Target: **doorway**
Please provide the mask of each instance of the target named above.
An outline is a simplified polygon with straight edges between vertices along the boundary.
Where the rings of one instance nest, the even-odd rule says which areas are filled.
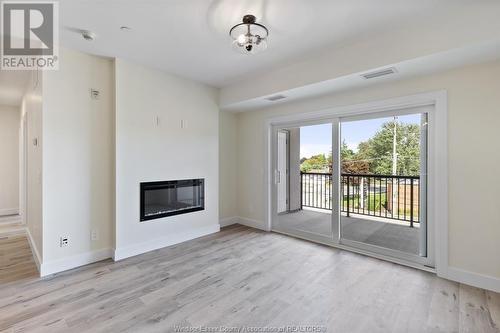
[[[0,151],[3,158],[0,162],[0,269],[0,284],[24,278],[37,276],[37,267],[40,263],[41,241],[42,236],[41,201],[42,184],[41,169],[42,164],[40,143],[42,126],[41,111],[42,107],[40,79],[37,71],[5,71],[0,82],[0,91],[9,91],[8,95],[3,93],[0,102],[0,134],[1,138]],[[36,197],[38,201],[31,200]]]
[[[4,105],[0,104],[0,154],[2,158],[0,162],[0,225],[4,225],[7,223],[20,223],[21,221],[23,190],[21,180],[23,177],[23,164],[24,140],[22,128],[20,105]]]
[[[274,227],[284,232],[301,236],[323,242],[331,240],[332,230],[332,185],[331,178],[323,177],[323,175],[331,174],[332,166],[332,125],[330,121],[303,124],[299,123],[276,128],[277,141],[277,166],[275,182],[276,186],[277,204],[276,217]],[[286,167],[286,177],[282,177],[283,171],[279,169]],[[282,133],[286,133],[287,144],[285,149],[284,141],[285,137]],[[284,206],[284,193],[287,197],[286,204]]]
[[[430,266],[434,265],[432,256],[428,256],[427,209],[427,140],[428,110],[403,110],[380,112],[356,116],[341,117],[339,127],[340,138],[339,157],[341,166],[339,183],[340,187],[340,243],[353,247],[410,261],[420,264]]]
[[[323,117],[318,120],[300,119],[271,123],[271,145],[270,166],[273,170],[270,190],[270,227],[274,231],[395,261],[414,266],[431,268],[435,267],[433,240],[434,227],[428,217],[428,193],[429,123],[434,104],[368,112],[350,112],[333,117]],[[298,204],[294,205],[292,193],[298,193]]]

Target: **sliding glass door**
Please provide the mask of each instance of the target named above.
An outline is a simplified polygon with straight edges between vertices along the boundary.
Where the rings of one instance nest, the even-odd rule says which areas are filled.
[[[342,118],[340,122],[340,157],[341,163],[340,188],[340,239],[341,243],[366,250],[424,264],[432,264],[427,258],[426,200],[427,162],[427,113],[408,113],[404,110],[399,112],[389,112]]]
[[[273,230],[319,242],[358,250],[431,267],[434,259],[429,254],[429,248],[426,210],[427,194],[427,144],[428,108],[409,109],[345,116],[319,121],[277,125],[273,127],[272,158],[274,170],[272,192],[273,213],[271,217]]]
[[[301,124],[291,124],[274,128],[275,164],[274,173],[275,203],[273,210],[273,229],[283,232],[322,242],[331,242],[333,238],[332,217],[333,198],[332,173],[334,161],[332,159],[332,121]]]

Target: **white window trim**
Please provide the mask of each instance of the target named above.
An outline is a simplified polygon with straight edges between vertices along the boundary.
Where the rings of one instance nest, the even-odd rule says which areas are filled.
[[[433,125],[428,129],[429,136],[428,157],[428,219],[433,221],[432,225],[434,238],[435,271],[439,277],[448,278],[448,171],[447,114],[448,110],[447,101],[447,90],[437,91],[375,101],[355,105],[335,107],[312,112],[274,117],[265,120],[265,130],[266,134],[265,179],[266,188],[265,193],[266,222],[265,229],[270,231],[272,217],[271,204],[272,196],[272,126],[283,125],[301,122],[315,122],[334,117],[342,117],[367,114],[377,112],[411,108],[429,105],[434,105],[433,111],[429,113],[429,123]],[[388,256],[383,259],[427,270],[426,268],[392,259]]]

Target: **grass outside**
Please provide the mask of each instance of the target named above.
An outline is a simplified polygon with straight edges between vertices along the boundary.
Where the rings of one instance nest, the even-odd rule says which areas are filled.
[[[370,194],[365,201],[365,212],[368,213],[373,212],[376,216],[380,211],[382,216],[385,216],[387,200],[386,193],[382,193],[378,194]],[[361,211],[360,200],[359,195],[355,195],[350,197],[349,204],[349,211],[356,213],[359,207]],[[406,219],[410,220],[411,211],[410,207],[400,207],[398,211],[394,211],[394,216],[397,216],[399,211],[399,217],[404,218],[406,215]],[[346,196],[344,198],[342,208],[343,211],[347,211],[348,204]],[[415,207],[413,211],[414,219],[416,221],[418,221],[419,215],[418,209]],[[389,210],[386,215],[391,215]]]

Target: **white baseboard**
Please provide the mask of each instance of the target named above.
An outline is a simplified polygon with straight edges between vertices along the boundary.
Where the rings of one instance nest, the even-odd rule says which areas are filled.
[[[208,226],[192,230],[167,237],[153,239],[149,241],[115,249],[113,259],[116,261],[148,252],[197,238],[214,233],[219,232],[221,227],[218,224]]]
[[[0,216],[0,227],[11,226],[24,226],[25,224],[22,217],[18,215],[15,215],[11,216]]]
[[[251,219],[242,217],[237,217],[238,221],[237,223],[250,227],[266,231],[268,231],[266,227],[264,222]]]
[[[6,223],[0,225],[1,229],[0,230],[0,235],[3,236],[24,235],[26,235],[26,226],[22,224],[18,223]]]
[[[230,217],[224,218],[219,220],[219,224],[221,227],[225,227],[230,225],[237,224],[238,222],[238,217],[234,216],[236,217]]]
[[[2,208],[4,209],[0,209],[0,216],[13,215],[18,215],[19,213],[19,208]]]
[[[28,242],[30,246],[33,256],[35,263],[39,272],[41,271],[41,258],[38,250],[31,234],[28,228],[26,228],[25,231],[27,236]]]
[[[96,262],[106,259],[111,258],[113,253],[112,249],[102,249],[98,250],[89,252],[60,259],[42,263],[40,269],[40,275],[42,277],[64,271]]]
[[[495,277],[484,275],[477,273],[472,272],[453,267],[448,267],[446,274],[446,276],[441,276],[444,278],[464,284],[480,288],[489,290],[500,293],[500,279]]]

